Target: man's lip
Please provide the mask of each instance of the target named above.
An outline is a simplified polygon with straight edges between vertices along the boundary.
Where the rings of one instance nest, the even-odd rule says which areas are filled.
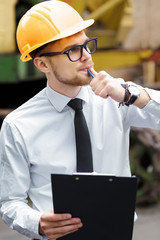
[[[86,71],[94,66],[86,66],[88,67],[84,67],[79,70],[81,71]]]

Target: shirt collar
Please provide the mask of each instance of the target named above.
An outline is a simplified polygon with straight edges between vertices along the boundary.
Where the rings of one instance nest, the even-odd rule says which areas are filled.
[[[49,100],[54,107],[58,112],[61,112],[71,99],[71,98],[68,97],[56,92],[57,91],[54,91],[47,83],[46,93],[48,97]],[[80,91],[76,97],[76,98],[80,98],[81,99],[85,102],[89,102],[89,97],[88,93],[87,86],[82,86],[81,90]]]

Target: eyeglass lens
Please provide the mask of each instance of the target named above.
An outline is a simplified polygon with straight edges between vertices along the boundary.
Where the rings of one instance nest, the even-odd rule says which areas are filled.
[[[72,60],[70,61],[75,61],[79,60],[82,56],[83,50],[84,47],[86,51],[87,50],[88,53],[91,54],[95,52],[97,47],[96,43],[96,39],[90,39],[92,40],[88,40],[85,44],[80,46],[76,46],[71,49],[68,51],[69,57]]]

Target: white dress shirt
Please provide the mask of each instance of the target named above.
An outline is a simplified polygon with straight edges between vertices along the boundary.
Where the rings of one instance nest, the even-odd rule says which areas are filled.
[[[45,237],[39,235],[38,230],[39,220],[42,213],[53,209],[50,174],[53,173],[72,173],[76,171],[76,154],[74,124],[74,110],[67,106],[70,98],[55,92],[48,86],[27,102],[11,113],[5,119],[1,130],[0,145],[0,201],[1,215],[3,219],[10,227],[31,238],[45,239]],[[89,86],[83,86],[77,97],[83,99],[83,109],[90,133],[92,147],[94,171],[100,173],[114,174],[118,176],[130,176],[129,153],[129,132],[131,126],[160,129],[160,95],[159,91],[151,90],[147,90],[152,99],[145,107],[141,110],[134,106],[129,107],[125,106],[118,108],[118,103],[114,101],[109,97],[104,99],[95,95]],[[28,195],[33,204],[33,209],[27,205],[27,199]]]

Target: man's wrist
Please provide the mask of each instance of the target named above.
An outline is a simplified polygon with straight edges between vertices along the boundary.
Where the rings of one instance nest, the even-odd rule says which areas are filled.
[[[122,104],[123,107],[125,105],[129,107],[129,106],[133,104],[138,107],[141,108],[142,108],[149,102],[150,98],[148,94],[145,90],[134,84],[130,84],[124,83],[125,84],[121,84],[121,85],[125,90],[124,98],[122,102],[119,103],[119,108]]]
[[[140,94],[139,99],[138,97],[134,104],[136,106],[141,109],[145,107],[151,99],[149,95],[145,90],[145,89],[142,88],[140,92]]]

